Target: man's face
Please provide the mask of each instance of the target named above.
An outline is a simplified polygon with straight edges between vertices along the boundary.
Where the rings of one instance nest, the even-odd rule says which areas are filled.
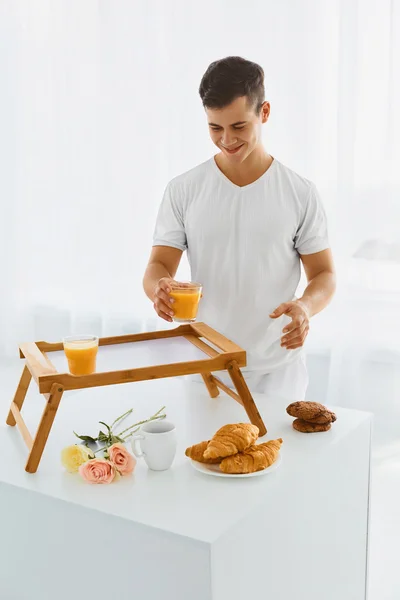
[[[242,163],[252,152],[261,141],[261,125],[267,121],[269,114],[269,104],[265,102],[259,114],[256,114],[254,107],[249,104],[247,97],[239,97],[229,105],[221,109],[206,108],[207,115],[211,139],[230,162],[238,164]]]

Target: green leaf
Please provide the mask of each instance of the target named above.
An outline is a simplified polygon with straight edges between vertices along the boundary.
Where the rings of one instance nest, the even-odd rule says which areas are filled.
[[[74,431],[73,430],[74,435],[79,439],[85,442],[96,443],[97,439],[94,438],[90,436],[79,435]]]
[[[109,424],[108,426],[105,422],[99,421],[99,423],[104,425],[108,430],[109,433],[111,433],[111,428],[110,430]]]
[[[103,431],[99,431],[98,438],[99,442],[107,442],[109,439],[109,435],[104,433]]]
[[[111,444],[118,443],[123,443],[124,441],[121,437],[114,435],[113,434],[110,438]]]

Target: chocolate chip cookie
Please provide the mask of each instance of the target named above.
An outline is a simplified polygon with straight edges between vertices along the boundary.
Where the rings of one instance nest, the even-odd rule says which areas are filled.
[[[331,411],[321,404],[315,402],[303,401],[298,401],[289,405],[286,410],[290,416],[315,424],[328,424],[336,421],[336,415]]]
[[[317,423],[311,423],[301,419],[295,419],[293,422],[293,428],[298,431],[304,433],[323,432],[328,431],[331,427],[331,423],[323,423],[325,424]]]

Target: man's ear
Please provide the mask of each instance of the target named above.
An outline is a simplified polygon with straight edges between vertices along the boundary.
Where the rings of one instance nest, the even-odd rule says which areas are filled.
[[[261,114],[262,122],[263,124],[267,122],[270,114],[270,103],[266,101],[262,104],[261,110]]]

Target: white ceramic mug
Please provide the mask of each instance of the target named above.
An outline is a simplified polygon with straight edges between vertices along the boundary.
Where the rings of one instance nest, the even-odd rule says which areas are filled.
[[[168,421],[163,420],[161,421],[156,421],[144,424],[141,428],[140,433],[133,436],[131,443],[133,453],[136,457],[144,459],[149,469],[157,471],[162,471],[170,468],[175,457],[177,442],[175,425]],[[138,448],[139,443],[141,451]]]

